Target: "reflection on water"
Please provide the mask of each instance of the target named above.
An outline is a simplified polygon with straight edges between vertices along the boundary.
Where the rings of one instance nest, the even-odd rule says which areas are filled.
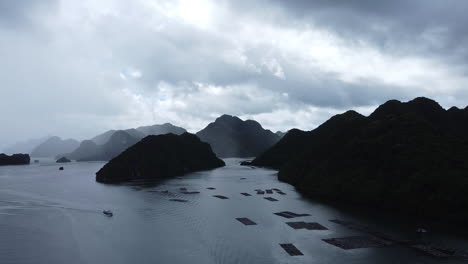
[[[65,171],[58,171],[58,165],[51,162],[21,166],[0,167],[0,263],[221,263],[441,263],[437,260],[403,246],[347,250],[343,250],[326,243],[322,239],[364,234],[329,221],[333,219],[349,220],[375,227],[380,230],[409,239],[414,239],[414,226],[406,225],[381,217],[348,210],[341,210],[302,198],[290,185],[276,181],[275,171],[238,166],[238,159],[226,159],[227,166],[216,170],[196,173],[161,182],[134,182],[122,185],[105,185],[94,182],[94,174],[104,163],[73,163],[65,165]],[[431,231],[424,239],[468,250],[468,240]],[[290,221],[318,222],[329,230],[294,229],[284,223]],[[290,257],[278,244],[293,243],[305,255]],[[311,214],[305,217],[286,219],[272,213],[286,211]],[[283,196],[276,192],[258,196],[255,191],[276,188],[287,194]],[[245,217],[258,224],[246,226],[235,219]],[[112,210],[115,217],[105,217],[101,212],[107,209]],[[218,199],[212,195],[225,196],[229,199]],[[275,198],[279,201],[265,200],[266,196]],[[452,259],[442,263],[460,263]],[[248,192],[251,196],[241,195]],[[170,200],[187,200],[180,202]]]

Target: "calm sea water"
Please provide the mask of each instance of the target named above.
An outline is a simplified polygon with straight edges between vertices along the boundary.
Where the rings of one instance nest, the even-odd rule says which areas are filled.
[[[348,263],[465,263],[452,260],[440,261],[403,246],[347,250],[343,250],[326,243],[321,239],[363,234],[331,222],[330,219],[350,220],[372,226],[380,230],[408,238],[415,238],[414,225],[407,223],[401,219],[362,213],[344,208],[339,209],[303,198],[292,186],[277,181],[275,171],[257,168],[240,167],[237,159],[226,159],[227,166],[216,170],[195,173],[158,183],[143,182],[120,185],[103,185],[95,182],[95,173],[104,163],[72,163],[63,165],[66,170],[58,171],[59,165],[49,161],[23,166],[12,166],[0,167],[0,263],[171,263],[257,263]],[[468,240],[462,236],[448,235],[443,232],[432,231],[423,239],[468,250]],[[289,221],[317,222],[330,229],[325,231],[295,230],[284,223]],[[280,247],[279,243],[293,243],[305,256],[290,256]],[[281,211],[312,214],[310,216],[289,220],[272,214]],[[279,188],[287,194],[256,195],[254,189]],[[259,224],[247,227],[234,219],[245,216]],[[200,191],[200,194],[181,194],[178,188],[186,188],[190,191]],[[108,218],[101,213],[106,209],[114,211],[114,217]],[[275,203],[262,198],[268,195],[279,200]],[[230,198],[222,201],[212,195],[223,195]],[[169,199],[186,199],[186,203],[173,202]],[[241,196],[241,192],[251,193],[250,197]],[[207,190],[212,186],[217,190]],[[167,189],[169,193],[160,193]]]

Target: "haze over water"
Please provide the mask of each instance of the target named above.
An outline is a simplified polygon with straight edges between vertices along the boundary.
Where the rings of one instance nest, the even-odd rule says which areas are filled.
[[[352,220],[404,238],[416,239],[412,224],[402,225],[397,220],[375,215],[366,215],[351,209],[346,211],[306,199],[296,192],[292,186],[277,181],[276,172],[272,170],[239,166],[239,159],[226,159],[227,166],[219,169],[191,174],[162,182],[158,184],[145,182],[117,185],[103,185],[95,182],[95,173],[105,163],[73,163],[65,165],[65,171],[58,171],[59,165],[49,161],[23,166],[12,166],[0,167],[0,249],[1,263],[206,263],[460,263],[456,261],[442,261],[428,257],[406,247],[371,248],[367,249],[344,250],[325,243],[321,239],[363,234],[330,222],[330,219]],[[468,250],[467,240],[433,231],[424,240]],[[295,230],[284,223],[289,221],[317,222],[330,229],[325,231]],[[291,257],[280,247],[279,243],[292,243],[303,252],[304,256]],[[272,213],[281,211],[312,214],[311,216],[292,219],[285,219]],[[277,188],[284,191],[286,195],[273,194],[257,195],[254,190]],[[256,222],[255,226],[245,226],[234,218],[246,217]],[[114,211],[114,217],[108,218],[101,213],[105,208]],[[179,188],[186,188],[190,191],[200,191],[200,194],[181,194]],[[280,201],[272,202],[262,198],[270,195]],[[186,203],[173,202],[168,199],[186,199]],[[211,195],[224,195],[230,199],[222,200]],[[241,192],[251,193],[250,197],[241,196]],[[212,186],[217,190],[207,190]],[[169,193],[160,193],[167,189]]]

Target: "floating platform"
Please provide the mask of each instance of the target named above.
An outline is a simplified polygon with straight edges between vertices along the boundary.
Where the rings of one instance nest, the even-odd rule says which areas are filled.
[[[158,190],[148,190],[147,192],[154,193],[158,193],[167,194],[170,192],[167,190],[162,190],[164,191]]]
[[[188,202],[188,200],[180,199],[171,199],[168,201],[181,202]]]
[[[316,230],[327,230],[329,229],[320,224],[316,222],[305,222],[301,221],[303,222],[287,222],[286,224],[288,225],[294,229],[299,229]]]
[[[299,214],[287,211],[282,211],[284,212],[273,213],[276,215],[286,218],[290,219],[291,218],[302,217],[306,216],[310,216],[310,214]]]
[[[247,193],[241,193],[242,195],[247,196],[253,196],[251,194]]]
[[[445,259],[449,259],[468,260],[468,252],[460,249],[448,248],[441,246],[431,244],[423,243],[419,241],[412,241],[407,239],[403,239],[389,234],[373,230],[367,226],[348,221],[334,219],[329,221],[342,225],[350,229],[366,233],[377,239],[384,241],[388,244],[397,244],[407,246],[412,249],[416,250],[429,256],[436,258]]]
[[[300,256],[304,255],[303,253],[292,244],[280,244],[281,247],[291,256]]]
[[[271,201],[278,201],[278,200],[272,197],[264,197],[264,199]]]
[[[364,225],[359,224],[349,221],[341,220],[337,219],[329,220],[329,221],[338,224],[339,224],[353,230],[360,231],[381,239],[390,241],[395,243],[404,244],[409,244],[412,242],[409,240],[407,240],[396,237],[392,235],[376,231]]]
[[[258,225],[255,222],[247,218],[236,218],[236,220],[237,220],[245,225]]]
[[[214,195],[212,196],[220,199],[230,199],[228,197],[220,195]]]
[[[424,244],[416,244],[409,246],[413,249],[415,249],[423,253],[432,257],[444,259],[451,259],[468,260],[468,253],[467,251],[455,249],[440,247],[434,245]]]
[[[345,250],[364,248],[385,247],[393,244],[392,242],[375,237],[371,236],[351,236],[349,237],[336,238],[326,239],[322,239],[327,243],[335,246]]]

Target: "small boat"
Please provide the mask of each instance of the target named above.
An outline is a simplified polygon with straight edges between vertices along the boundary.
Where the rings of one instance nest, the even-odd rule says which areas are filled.
[[[417,228],[416,231],[418,233],[427,233],[428,231],[426,229],[422,228]]]
[[[112,217],[113,215],[112,211],[108,210],[104,210],[103,213],[105,215],[109,217]]]

